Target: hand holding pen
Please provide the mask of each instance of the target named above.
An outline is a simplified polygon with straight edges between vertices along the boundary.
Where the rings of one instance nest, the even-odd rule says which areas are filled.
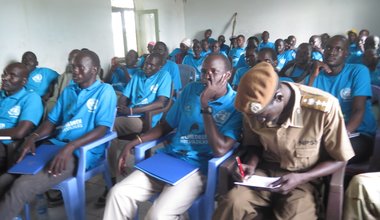
[[[255,167],[246,164],[242,164],[242,163],[239,156],[235,157],[236,162],[237,166],[237,172],[234,172],[233,176],[234,178],[235,179],[239,181],[243,181],[243,180],[248,178],[252,175],[253,175],[255,169],[253,168]]]

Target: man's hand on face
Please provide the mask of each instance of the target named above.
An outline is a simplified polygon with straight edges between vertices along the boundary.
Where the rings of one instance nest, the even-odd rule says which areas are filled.
[[[209,101],[213,99],[218,93],[224,89],[225,89],[226,85],[228,82],[227,74],[223,74],[221,78],[219,80],[215,78],[214,74],[208,74],[209,76],[207,82],[206,88],[204,90],[201,95],[201,103],[202,107],[206,107],[207,106]]]

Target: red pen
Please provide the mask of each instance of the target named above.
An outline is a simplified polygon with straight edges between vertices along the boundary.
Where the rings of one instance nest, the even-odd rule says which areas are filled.
[[[235,158],[239,169],[240,174],[244,180],[245,175],[244,170],[240,159],[238,156]]]

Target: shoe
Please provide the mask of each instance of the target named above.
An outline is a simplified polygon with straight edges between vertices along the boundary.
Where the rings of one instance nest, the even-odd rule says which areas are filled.
[[[58,190],[50,190],[45,193],[47,200],[49,209],[50,208],[56,207],[62,205],[64,203],[62,195],[60,191]]]
[[[95,204],[97,207],[105,207],[107,195],[108,193],[108,189],[106,188],[102,195],[99,197]]]

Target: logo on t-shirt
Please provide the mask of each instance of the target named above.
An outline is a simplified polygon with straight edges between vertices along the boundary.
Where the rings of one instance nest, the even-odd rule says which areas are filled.
[[[224,124],[231,114],[231,113],[224,110],[222,110],[218,112],[214,115],[214,119],[216,123],[217,124],[221,125]]]
[[[151,85],[150,90],[152,93],[157,93],[158,87],[159,87],[158,84],[154,84],[156,85]]]
[[[351,98],[351,88],[343,88],[340,92],[340,94],[341,98],[346,100]]]
[[[36,83],[40,83],[42,81],[42,77],[43,78],[41,74],[36,74],[36,75],[32,77],[32,80],[36,82]]]
[[[12,107],[8,112],[9,116],[10,117],[17,118],[20,114],[21,111],[21,107],[17,105],[17,106]]]
[[[91,98],[87,101],[86,105],[88,109],[89,112],[94,112],[97,108],[98,104],[98,100],[93,98]]]
[[[0,123],[0,129],[4,129],[5,128],[5,124],[4,123]]]

